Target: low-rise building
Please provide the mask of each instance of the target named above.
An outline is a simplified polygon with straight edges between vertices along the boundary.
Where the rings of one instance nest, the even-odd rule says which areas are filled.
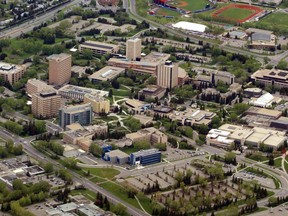
[[[216,116],[216,114],[212,112],[201,110],[189,108],[184,111],[174,111],[168,116],[172,121],[176,121],[180,124],[182,125],[193,126],[198,126],[203,124],[205,125],[209,125],[214,117]]]
[[[245,88],[243,92],[244,96],[244,97],[249,98],[255,97],[256,98],[260,97],[263,93],[263,90],[259,88],[246,88],[246,90]]]
[[[143,89],[138,92],[138,98],[147,99],[153,98],[153,99],[157,98],[160,99],[165,95],[166,91],[166,89],[159,86],[154,85],[150,85]]]
[[[54,89],[52,86],[48,85],[43,81],[33,78],[34,79],[30,79],[27,81],[26,88],[26,92],[29,97],[32,97],[32,94],[36,94],[41,92],[44,91],[50,91]]]
[[[178,85],[183,85],[188,81],[189,81],[190,78],[187,72],[183,68],[179,67],[178,70]]]
[[[264,94],[258,98],[251,98],[251,101],[250,99],[249,104],[251,104],[258,107],[264,107],[262,108],[272,107],[273,103],[274,104],[280,103],[282,99],[277,97],[275,97],[271,94],[267,92],[267,93]]]
[[[88,77],[89,79],[92,83],[96,83],[104,81],[112,81],[117,78],[120,74],[124,73],[125,69],[117,67],[105,66],[107,67],[105,67],[94,73]]]
[[[224,148],[228,148],[231,144],[240,145],[245,145],[257,148],[259,148],[260,144],[264,144],[266,146],[274,148],[272,149],[277,149],[285,143],[287,139],[286,133],[281,131],[276,130],[257,127],[251,128],[240,126],[228,124],[224,124],[217,130],[213,129],[209,131],[208,135],[206,136],[206,140],[207,144],[217,146]]]
[[[5,82],[9,82],[10,85],[12,85],[16,82],[20,80],[26,71],[28,67],[28,64],[21,65],[7,64],[9,63],[0,62],[0,76],[3,80]]]
[[[103,159],[112,163],[124,164],[128,163],[129,157],[129,155],[125,153],[120,150],[116,149],[118,150],[113,150],[109,152],[106,152],[103,158]]]
[[[109,100],[105,98],[100,96],[99,93],[93,93],[91,94],[85,94],[84,97],[84,103],[90,103],[92,107],[93,112],[98,113],[109,113],[110,109],[110,102]]]
[[[168,143],[168,139],[167,135],[166,135],[157,129],[153,127],[148,127],[150,128],[146,128],[133,133],[126,134],[125,138],[132,140],[133,143],[141,141],[146,141],[152,144],[161,143],[167,144]]]
[[[208,83],[208,87],[210,83],[212,86],[217,86],[220,81],[229,86],[234,83],[235,79],[235,75],[225,71],[220,71],[212,69],[204,68],[194,68],[194,69],[197,73],[196,77],[193,79],[193,83],[197,85],[199,85],[202,83]]]
[[[252,74],[251,77],[252,81],[256,82],[265,86],[273,86],[281,88],[287,88],[288,86],[288,71],[273,69],[259,69],[259,70]]]
[[[103,55],[111,53],[117,53],[119,50],[119,45],[112,44],[95,41],[87,41],[79,45],[79,50],[82,54],[85,50],[89,50],[92,51],[93,55]]]
[[[149,149],[147,150],[143,150],[130,154],[130,160],[129,160],[131,165],[140,165],[144,166],[161,162],[161,154],[159,150],[157,149]]]
[[[108,132],[108,127],[105,125],[95,125],[91,126],[83,127],[83,129],[72,130],[66,131],[63,134],[63,142],[67,144],[72,144],[77,145],[82,149],[85,151],[89,151],[89,147],[92,142],[93,137],[98,136],[98,137],[102,135],[106,136]],[[80,128],[76,124],[74,128]]]
[[[275,128],[281,130],[283,130],[288,131],[288,118],[286,117],[280,117],[279,119],[275,119],[271,120],[270,127]]]
[[[271,119],[278,119],[282,114],[282,112],[281,111],[268,109],[256,107],[251,107],[244,113],[247,115],[252,115],[260,117],[263,117]]]
[[[58,90],[59,95],[64,98],[81,101],[84,101],[84,96],[87,94],[97,94],[101,97],[109,96],[107,91],[104,91],[95,89],[82,87],[73,85],[66,85],[64,86]]]
[[[275,50],[276,48],[276,36],[272,33],[274,32],[270,31],[259,29],[254,28],[250,28],[246,30],[250,38],[250,41],[249,48],[258,49],[264,49]]]

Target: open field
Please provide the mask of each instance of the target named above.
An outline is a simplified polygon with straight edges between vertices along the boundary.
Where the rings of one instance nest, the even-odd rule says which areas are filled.
[[[231,4],[217,10],[216,12],[212,13],[212,17],[229,21],[233,21],[241,23],[246,21],[250,19],[259,13],[263,10],[259,7],[249,5]]]
[[[165,8],[160,8],[159,10],[158,8],[156,15],[165,16],[179,16],[180,14],[176,11]]]
[[[206,0],[175,0],[173,6],[175,6],[175,7],[191,11],[200,10],[205,8],[205,6],[210,2]]]
[[[285,13],[279,12],[275,12],[277,13],[272,13],[266,17],[262,19],[258,22],[259,25],[268,26],[274,25],[273,26],[275,27],[273,28],[286,29],[288,28],[288,15]]]

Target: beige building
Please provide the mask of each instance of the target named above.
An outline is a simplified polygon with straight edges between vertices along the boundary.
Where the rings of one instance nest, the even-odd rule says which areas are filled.
[[[82,51],[88,50],[92,51],[92,54],[95,55],[103,55],[111,53],[117,53],[119,50],[119,45],[112,44],[99,42],[97,41],[87,41],[79,45],[79,50],[82,54],[84,52]]]
[[[4,79],[2,80],[5,82],[10,82],[8,83],[12,85],[16,82],[21,79],[25,72],[26,72],[28,65],[18,65],[10,64],[2,62],[0,62],[0,77]]]
[[[266,86],[267,85],[275,86],[281,88],[287,88],[288,86],[288,71],[273,69],[260,69],[251,75],[251,79],[255,82],[262,84]]]
[[[108,127],[105,125],[96,125],[84,127],[77,123],[69,125],[65,128],[69,127],[73,130],[65,131],[63,134],[63,142],[67,144],[73,144],[77,145],[82,149],[86,151],[89,151],[89,147],[92,142],[93,142],[92,139],[94,135],[100,136],[101,134],[106,135],[108,132]],[[75,130],[72,129],[75,128]]]
[[[170,61],[166,61],[165,64],[162,64],[158,66],[157,73],[157,85],[161,87],[171,89],[176,86],[178,85],[178,64],[174,64]]]
[[[61,105],[61,96],[57,94],[55,90],[51,91],[44,91],[36,94],[32,94],[32,111],[33,115],[39,118],[52,118],[57,116]]]
[[[164,64],[170,57],[170,54],[154,52],[151,52],[150,54],[142,58],[141,57],[141,61],[131,61],[126,59],[120,58],[110,58],[107,63],[110,66],[118,67],[126,69],[130,69],[136,72],[141,73],[145,73],[155,75],[157,74],[157,69],[160,64]]]
[[[135,61],[136,59],[141,57],[141,39],[137,38],[135,39],[128,39],[126,43],[126,57],[130,60],[131,60]]]
[[[117,67],[105,66],[107,67],[105,67],[94,73],[88,77],[89,79],[92,83],[96,83],[104,81],[111,81],[115,79],[122,73],[124,73],[125,69]]]
[[[100,96],[99,94],[95,93],[93,94],[85,94],[84,97],[84,103],[90,103],[92,107],[93,112],[98,113],[109,113],[110,109],[110,102],[109,100],[105,98]]]
[[[49,56],[49,84],[52,85],[60,86],[64,84],[69,82],[71,77],[71,72],[72,58],[70,54],[67,54],[63,53],[61,54],[60,54]]]
[[[206,137],[207,144],[217,146],[224,148],[224,147],[235,143],[239,145],[246,145],[254,147],[259,148],[260,144],[263,144],[267,146],[272,148],[277,149],[282,146],[287,139],[286,132],[284,131],[280,131],[276,130],[257,127],[251,128],[235,125],[228,124],[224,124],[218,129],[211,129]]]
[[[40,80],[33,78],[35,79],[30,79],[27,81],[26,88],[26,92],[28,96],[32,97],[32,94],[34,94],[44,91],[50,91],[54,89],[52,86],[48,85],[44,82]]]
[[[146,128],[138,131],[134,133],[126,134],[125,138],[132,140],[133,143],[141,141],[146,141],[152,144],[163,143],[167,144],[168,143],[168,139],[167,135],[166,135],[157,129],[153,127],[149,127],[151,128]]]

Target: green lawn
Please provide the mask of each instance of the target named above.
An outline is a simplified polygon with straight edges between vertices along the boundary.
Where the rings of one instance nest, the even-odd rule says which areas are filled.
[[[121,199],[122,200],[130,204],[139,209],[141,209],[137,201],[133,198],[129,198],[128,195],[128,194],[125,188],[120,186],[121,185],[116,184],[116,183],[114,184],[110,182],[104,182],[106,183],[99,184],[99,186],[110,192]]]
[[[219,17],[223,17],[229,19],[237,20],[241,20],[246,18],[254,13],[254,11],[250,10],[243,9],[239,8],[228,8],[228,9],[223,11],[223,12],[218,15]]]
[[[136,148],[132,147],[123,147],[125,148],[121,148],[121,151],[125,152],[125,153],[130,155],[130,154],[138,151]]]
[[[98,177],[93,177],[88,180],[92,181],[94,183],[101,183],[107,181],[103,179]]]
[[[284,162],[284,166],[287,173],[288,171],[288,163]],[[286,160],[287,160],[287,159],[286,158]]]
[[[74,196],[75,195],[82,195],[86,197],[88,199],[92,201],[95,201],[96,196],[96,192],[95,194],[94,192],[87,189],[83,189],[79,190],[72,190],[70,193],[70,195]]]
[[[268,26],[273,25],[275,29],[276,28],[282,29],[286,28],[287,30],[288,26],[288,14],[280,12],[275,12],[277,13],[272,13],[259,21],[258,23],[259,25]]]
[[[156,15],[165,16],[178,16],[180,15],[177,11],[171,10],[165,8],[161,8],[158,10],[157,11]]]
[[[279,159],[275,159],[274,161],[274,165],[277,169],[278,168],[282,167],[282,158],[277,158]]]
[[[86,171],[90,171],[90,174],[93,175],[104,178],[111,179],[113,178],[121,172],[112,168],[83,168],[83,171],[88,172]]]
[[[177,8],[182,8],[186,10],[194,11],[197,10],[204,9],[207,3],[209,3],[209,1],[205,0],[175,0],[175,2],[174,6],[179,7]]]

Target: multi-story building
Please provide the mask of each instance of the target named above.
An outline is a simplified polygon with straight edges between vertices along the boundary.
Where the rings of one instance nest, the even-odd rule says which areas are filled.
[[[143,150],[130,154],[130,160],[129,160],[131,165],[140,165],[144,166],[152,164],[161,162],[161,154],[159,150],[157,149],[149,149],[147,150]]]
[[[49,61],[49,84],[51,85],[60,86],[64,84],[69,82],[71,77],[71,72],[72,58],[70,54],[62,53],[63,54],[58,54],[52,55],[48,57]]]
[[[128,39],[126,43],[126,57],[130,60],[131,60],[135,61],[136,59],[141,57],[141,39],[137,38],[135,39]]]
[[[27,82],[26,87],[26,91],[27,95],[31,97],[33,95],[31,94],[35,94],[43,91],[50,91],[54,89],[52,86],[46,84],[45,82],[34,78],[35,79],[29,79]]]
[[[87,41],[79,45],[79,50],[82,54],[84,52],[82,51],[88,50],[92,51],[93,55],[103,55],[111,53],[117,53],[119,50],[119,45],[112,44],[99,42],[97,41]]]
[[[66,85],[64,86],[58,90],[58,92],[61,96],[61,97],[74,100],[77,100],[81,102],[84,101],[84,95],[89,94],[97,94],[102,97],[107,96],[108,96],[108,92],[106,91],[99,90],[95,89],[82,87],[73,85]]]
[[[199,85],[202,83],[206,83],[210,84],[214,86],[217,86],[219,82],[222,82],[227,85],[231,85],[234,83],[235,79],[235,75],[225,71],[220,71],[212,69],[204,68],[194,68],[194,69],[197,73],[197,75],[193,79],[193,83],[197,85]]]
[[[28,66],[26,65],[15,65],[2,62],[0,62],[0,77],[2,78],[4,82],[9,82],[10,85],[12,85],[19,80],[20,80],[26,71]]]
[[[86,104],[85,104],[73,106],[66,106],[59,109],[59,125],[63,128],[65,129],[67,125],[73,124],[74,123],[78,123],[84,126],[90,125],[92,120],[92,107],[90,103]]]
[[[159,65],[164,63],[169,59],[170,55],[170,54],[151,52],[150,54],[144,57],[139,61],[131,61],[126,59],[120,58],[110,58],[107,63],[110,66],[118,67],[126,69],[130,69],[136,72],[141,73],[145,73],[155,75],[157,74],[157,69]]]
[[[153,127],[149,127],[151,128],[146,128],[138,131],[134,133],[126,134],[126,138],[132,140],[132,142],[146,141],[152,144],[161,143],[167,144],[168,140],[168,138],[165,134]]]
[[[273,69],[260,69],[251,75],[251,77],[252,81],[256,82],[265,86],[268,85],[277,87],[282,88],[288,88],[288,71]]]
[[[32,95],[32,111],[33,115],[39,118],[51,118],[56,117],[60,108],[61,104],[61,96],[57,94],[55,90],[51,90],[49,91],[44,91],[39,93],[33,94]]]
[[[158,66],[157,75],[157,85],[162,87],[165,88],[171,89],[176,86],[178,85],[178,64],[174,64],[170,61],[166,61],[165,64],[162,64]]]
[[[150,85],[143,89],[138,92],[138,96],[141,101],[142,99],[140,98],[147,99],[152,98],[156,98],[156,96],[159,100],[160,99],[165,95],[166,91],[166,89],[159,86],[154,85]]]
[[[98,113],[109,113],[110,109],[110,101],[107,99],[101,96],[97,93],[93,93],[95,94],[85,94],[84,97],[84,103],[90,103],[92,107],[93,111],[93,112]]]

